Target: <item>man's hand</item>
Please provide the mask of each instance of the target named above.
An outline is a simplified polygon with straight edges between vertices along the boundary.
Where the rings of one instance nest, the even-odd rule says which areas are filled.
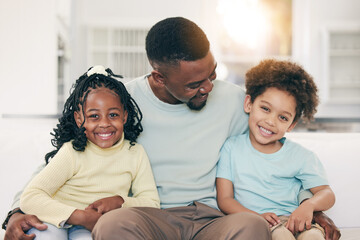
[[[86,210],[91,209],[93,209],[97,211],[98,213],[103,214],[112,210],[119,208],[121,208],[123,203],[124,203],[124,199],[120,196],[111,196],[113,197],[109,197],[101,199],[100,199],[89,205],[86,209]]]
[[[341,236],[340,230],[338,229],[334,223],[327,215],[322,212],[314,212],[313,220],[317,223],[325,230],[325,234],[326,240],[338,240]]]
[[[271,212],[266,212],[268,213],[264,213],[260,215],[269,223],[269,226],[270,228],[280,223],[280,219],[276,214]]]
[[[35,215],[30,215],[19,213],[14,213],[16,214],[12,215],[8,222],[4,240],[31,240],[35,238],[35,234],[31,234],[29,235],[25,234],[25,232],[32,228],[35,228],[39,230],[43,230],[47,229],[47,225],[43,224]]]

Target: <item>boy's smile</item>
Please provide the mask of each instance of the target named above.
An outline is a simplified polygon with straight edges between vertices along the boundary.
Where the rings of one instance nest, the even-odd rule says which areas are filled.
[[[108,148],[114,145],[121,139],[123,132],[123,127],[127,119],[127,112],[124,111],[119,97],[113,91],[106,88],[99,88],[97,89],[93,89],[88,95],[84,105],[85,121],[83,127],[86,129],[85,132],[87,139],[101,148]],[[78,126],[81,126],[84,120],[83,113],[74,112],[74,116]]]
[[[250,140],[254,148],[263,153],[272,153],[278,151],[282,145],[278,140],[282,138],[286,132],[290,132],[297,123],[293,123],[296,112],[296,102],[294,97],[287,92],[272,87],[267,89],[266,89],[264,93],[260,95],[252,102],[249,95],[246,96],[244,106],[245,112],[249,113],[249,118]]]

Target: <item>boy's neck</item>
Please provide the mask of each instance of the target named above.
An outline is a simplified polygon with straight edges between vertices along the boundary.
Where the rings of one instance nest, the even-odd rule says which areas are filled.
[[[278,151],[282,148],[283,144],[278,140],[272,142],[266,143],[268,144],[263,144],[257,141],[254,136],[251,132],[251,130],[250,129],[249,134],[250,142],[253,147],[258,151],[265,154],[270,154],[274,153]]]

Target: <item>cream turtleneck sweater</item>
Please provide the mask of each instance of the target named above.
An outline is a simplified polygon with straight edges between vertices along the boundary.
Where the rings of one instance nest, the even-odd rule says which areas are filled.
[[[159,208],[159,198],[150,164],[146,153],[142,146],[138,144],[130,147],[130,142],[122,138],[117,144],[109,148],[103,149],[88,141],[86,148],[84,152],[80,152],[73,149],[71,142],[65,143],[46,167],[31,181],[22,194],[20,204],[22,210],[28,214],[34,214],[41,220],[52,224],[59,227],[68,219],[75,209],[83,209],[95,201],[103,198],[118,195],[122,197],[125,201],[122,207],[129,207],[142,206]],[[130,191],[133,196],[128,196]]]

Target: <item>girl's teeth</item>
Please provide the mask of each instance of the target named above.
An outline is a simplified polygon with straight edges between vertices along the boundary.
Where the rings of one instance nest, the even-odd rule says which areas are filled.
[[[107,137],[111,135],[111,133],[107,133],[109,134],[97,134],[102,137]]]

